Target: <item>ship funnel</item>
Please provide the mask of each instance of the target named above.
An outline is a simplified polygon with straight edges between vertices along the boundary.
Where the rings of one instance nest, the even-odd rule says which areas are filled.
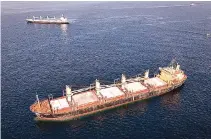
[[[66,87],[66,92],[67,100],[71,102],[72,100],[72,94],[73,96],[71,89],[67,84]]]
[[[149,70],[146,70],[144,77],[145,79],[149,78]]]
[[[100,89],[101,89],[99,80],[96,79],[95,83],[96,87],[95,86],[97,94],[99,97],[100,95]]]
[[[122,85],[122,89],[125,90],[126,81],[126,77],[123,73],[122,75],[121,80]]]

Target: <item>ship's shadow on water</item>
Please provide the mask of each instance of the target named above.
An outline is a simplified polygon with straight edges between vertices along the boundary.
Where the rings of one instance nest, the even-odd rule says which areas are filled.
[[[185,85],[184,83],[181,87],[174,90],[161,96],[160,99],[160,106],[169,110],[179,110],[180,105],[181,101],[180,103],[181,100],[180,99],[181,93],[183,91],[181,91]]]
[[[37,129],[38,127],[39,129],[40,130],[45,132],[50,131],[51,131],[55,129],[56,130],[57,128],[66,127],[71,127],[72,130],[77,130],[79,128],[83,128],[85,124],[87,121],[87,119],[79,119],[81,120],[76,120],[61,122],[36,122]]]
[[[170,92],[157,97],[149,98],[151,99],[142,100],[132,103],[128,104],[115,108],[100,112],[74,120],[56,122],[54,121],[46,121],[48,122],[36,121],[35,123],[39,130],[44,131],[50,131],[55,130],[58,128],[65,127],[69,127],[74,131],[83,128],[91,121],[99,125],[97,127],[101,126],[110,120],[114,119],[118,119],[120,123],[121,122],[125,122],[128,120],[127,119],[140,117],[144,115],[148,110],[150,111],[149,105],[155,104],[154,101],[159,101],[160,105],[160,107],[169,110],[174,110],[179,109],[180,97],[181,90],[183,89],[184,85],[181,86],[181,87],[174,90]]]

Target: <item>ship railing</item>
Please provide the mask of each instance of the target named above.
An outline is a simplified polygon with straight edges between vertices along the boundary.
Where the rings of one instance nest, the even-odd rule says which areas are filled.
[[[33,16],[33,20],[38,20],[43,18],[39,17]]]
[[[135,75],[129,78],[132,79],[139,77],[142,77],[142,74],[139,74]]]
[[[48,17],[48,19],[57,19],[54,17]]]
[[[72,91],[73,95],[75,93],[78,93],[86,91],[94,88],[95,87],[86,87],[88,88],[84,88]]]
[[[109,85],[101,85],[101,89],[107,88],[114,87],[117,85],[115,84],[111,84]]]
[[[82,92],[87,91],[91,89],[94,89],[95,87],[96,86],[91,86],[89,87],[80,89],[72,91],[73,95],[74,94]],[[116,84],[112,84],[108,85],[102,85],[100,86],[102,90],[103,89],[112,87],[116,87]]]
[[[131,77],[130,78],[126,79],[126,82],[142,81],[141,80],[144,80],[144,76],[142,74],[137,74],[137,75]],[[118,78],[114,80],[114,84],[117,84],[118,82],[120,82],[120,78]],[[120,84],[121,84],[121,83]]]
[[[129,82],[134,82],[144,80],[144,78],[142,77],[135,77],[137,78],[132,78],[125,80]]]
[[[33,16],[34,19],[39,19],[39,17],[37,17]]]
[[[54,17],[50,17],[46,16],[48,17],[44,17],[40,16],[40,17],[33,16],[33,18],[34,20],[39,19],[48,20],[52,19],[56,19],[55,15]],[[27,17],[27,19],[28,19],[28,18]]]
[[[121,81],[120,83],[120,78],[116,78],[118,79],[115,79],[113,84],[105,85],[106,84],[102,85],[101,84],[101,89],[103,89],[111,87],[116,87],[118,85],[122,85]],[[78,93],[90,90],[95,88],[95,83],[92,84],[91,83],[89,87],[76,90],[72,91],[73,95],[74,93]],[[126,82],[132,82],[144,80],[143,76],[140,74],[134,76],[133,77],[126,80]]]
[[[119,81],[120,83],[120,78],[116,78],[118,79],[114,79],[114,84],[118,83]]]

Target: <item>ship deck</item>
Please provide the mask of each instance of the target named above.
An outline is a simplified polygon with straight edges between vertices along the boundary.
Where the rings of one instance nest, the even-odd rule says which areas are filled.
[[[104,109],[104,106],[109,107],[117,106],[121,104],[128,103],[127,100],[131,101],[135,101],[138,99],[143,98],[152,91],[164,90],[170,87],[167,83],[157,77],[153,77],[153,78],[146,79],[144,82],[140,82],[136,81],[127,83],[124,89],[119,86],[116,86],[104,88],[100,90],[100,93],[102,97],[98,97],[95,90],[94,89],[82,92],[76,93],[72,96],[72,103],[68,102],[66,96],[64,96],[50,100],[48,99],[41,101],[40,102],[40,106],[37,102],[33,104],[30,108],[32,112],[48,115],[56,115],[68,113],[73,113],[77,111],[81,111],[85,112],[90,113],[90,111],[98,111],[98,107],[103,107],[100,109]],[[184,76],[182,80],[186,80],[187,76]]]

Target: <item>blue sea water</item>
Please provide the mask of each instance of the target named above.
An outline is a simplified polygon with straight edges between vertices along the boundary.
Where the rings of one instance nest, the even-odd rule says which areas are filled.
[[[37,139],[48,138],[52,139],[73,138],[139,138],[194,139],[192,138],[205,139],[211,139],[211,41],[211,37],[207,37],[206,34],[211,32],[211,2],[202,2],[190,7],[190,2],[2,2],[1,17],[1,93],[1,136],[5,139],[18,138]],[[151,76],[158,71],[158,67],[166,66],[174,57],[180,63],[182,68],[188,76],[188,79],[182,87],[165,95],[97,114],[80,120],[61,123],[37,123],[33,120],[34,114],[30,112],[29,107],[35,100],[35,94],[38,93],[40,99],[45,99],[49,93],[56,97],[62,95],[62,90],[67,83],[77,87],[88,86],[96,79],[104,80],[112,82],[115,79],[120,77],[121,73],[125,73],[129,77],[143,72],[149,68]],[[70,19],[71,25],[51,25],[27,24],[24,19],[28,16],[59,16],[63,14]]]

